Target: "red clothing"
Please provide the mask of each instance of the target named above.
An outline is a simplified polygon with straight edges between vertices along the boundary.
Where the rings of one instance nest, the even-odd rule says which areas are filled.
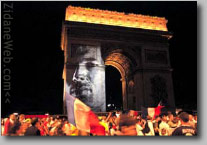
[[[9,131],[13,125],[13,123],[9,120],[11,119],[7,119],[5,123],[5,124],[4,128],[5,126],[3,135],[8,135]]]
[[[44,129],[42,128],[44,127],[41,127],[39,128],[40,132],[41,137],[42,136],[46,135],[46,133]]]
[[[116,129],[116,126],[114,124],[112,128],[115,129]]]
[[[44,124],[42,124],[46,127],[47,127],[48,121],[44,121]]]

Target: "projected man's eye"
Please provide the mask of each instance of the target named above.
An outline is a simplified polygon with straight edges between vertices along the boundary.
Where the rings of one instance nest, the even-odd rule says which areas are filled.
[[[87,67],[91,67],[95,66],[95,64],[91,62],[87,62],[86,65]]]
[[[92,62],[88,62],[84,65],[86,65],[86,69],[90,70],[91,69],[96,66],[96,64]]]

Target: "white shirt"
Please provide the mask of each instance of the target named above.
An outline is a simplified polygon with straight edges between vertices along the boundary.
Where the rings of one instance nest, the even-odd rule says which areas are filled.
[[[159,126],[159,135],[162,136],[168,136],[169,134],[169,129],[170,129],[169,125],[165,122],[162,121]],[[162,130],[165,129],[166,131],[166,133],[164,134],[162,134]]]
[[[143,128],[138,124],[136,124],[137,137],[138,136],[144,136],[143,131],[142,133]]]
[[[150,132],[145,134],[147,136],[154,136],[155,135],[152,121],[149,120],[147,121],[148,125],[149,129],[150,127]]]

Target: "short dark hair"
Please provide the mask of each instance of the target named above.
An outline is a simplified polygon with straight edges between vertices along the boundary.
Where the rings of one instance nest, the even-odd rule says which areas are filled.
[[[137,122],[142,122],[142,119],[137,119]]]
[[[119,127],[121,128],[123,126],[128,126],[135,125],[136,124],[136,120],[132,117],[129,116],[125,114],[123,115],[121,115],[119,123]]]
[[[112,112],[112,117],[115,116],[116,116],[116,112]]]
[[[160,114],[161,117],[168,116],[168,113],[166,112],[164,112]]]
[[[184,122],[188,122],[189,120],[189,114],[185,112],[182,112],[179,116],[180,119]]]
[[[178,123],[178,119],[175,118],[171,121],[175,124]]]
[[[38,121],[38,118],[36,118],[32,119],[32,122],[31,123],[33,127]]]

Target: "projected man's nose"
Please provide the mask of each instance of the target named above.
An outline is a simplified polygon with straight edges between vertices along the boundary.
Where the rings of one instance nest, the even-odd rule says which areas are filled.
[[[89,73],[87,69],[85,67],[81,66],[82,67],[78,67],[75,72],[73,76],[73,82],[78,84],[79,83],[85,84],[90,82]]]
[[[76,96],[78,98],[85,103],[90,106],[93,105],[90,103],[93,103],[93,93],[92,84],[90,80],[89,72],[86,68],[85,66],[77,66],[79,67],[75,70],[72,81],[73,82],[72,85],[70,92]]]
[[[73,78],[73,82],[76,83],[83,81],[85,81],[87,79],[83,76],[79,75],[75,75]]]

